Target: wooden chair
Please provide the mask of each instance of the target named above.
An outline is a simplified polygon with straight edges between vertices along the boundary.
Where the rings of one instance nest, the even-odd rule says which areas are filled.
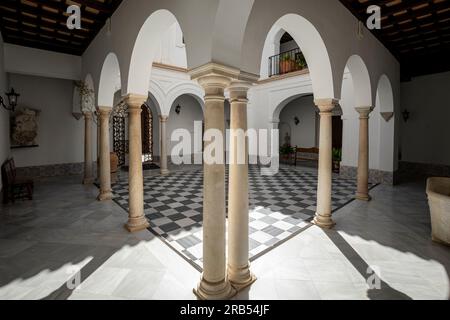
[[[15,164],[13,159],[9,159],[4,162],[1,168],[2,181],[3,189],[3,203],[7,204],[11,201],[13,204],[16,199],[27,199],[32,200],[33,196],[34,187],[34,183],[32,180],[19,178],[18,179]]]
[[[294,161],[294,165],[296,166],[298,161],[314,161],[318,162],[319,150],[319,149],[315,147],[311,148],[301,148],[297,147],[295,148]]]

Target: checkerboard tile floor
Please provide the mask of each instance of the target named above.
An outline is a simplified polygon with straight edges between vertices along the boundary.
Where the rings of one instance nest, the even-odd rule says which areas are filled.
[[[251,260],[255,259],[299,232],[306,227],[314,215],[316,207],[317,173],[312,170],[295,168],[281,168],[278,174],[274,176],[261,176],[259,167],[252,165],[249,169],[250,223],[249,243],[250,249],[249,255]],[[198,269],[202,268],[202,207],[203,172],[200,168],[190,170],[173,172],[168,176],[161,176],[157,175],[144,177],[144,207],[145,213],[151,224],[150,230],[162,239]],[[333,210],[340,208],[352,200],[356,189],[356,181],[333,177]],[[116,202],[128,212],[128,181],[124,180],[117,183],[113,188]]]

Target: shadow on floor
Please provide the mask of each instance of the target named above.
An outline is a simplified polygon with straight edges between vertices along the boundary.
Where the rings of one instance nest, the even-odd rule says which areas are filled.
[[[338,232],[330,230],[325,230],[324,232],[328,237],[359,273],[360,273],[363,278],[366,279],[370,276],[372,272],[370,272],[371,268],[364,260],[352,247]],[[413,300],[409,296],[391,287],[385,282],[380,278],[380,288],[369,289],[367,292],[367,297],[371,300]]]

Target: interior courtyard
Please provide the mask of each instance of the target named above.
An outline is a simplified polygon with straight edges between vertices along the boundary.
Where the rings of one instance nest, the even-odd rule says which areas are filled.
[[[450,300],[450,93],[450,0],[424,1],[283,0],[275,2],[270,0],[23,0],[0,3],[0,140],[1,183],[3,202],[0,206],[0,300]],[[370,30],[370,4],[379,7],[378,29]],[[80,19],[81,27],[70,26],[71,17]]]

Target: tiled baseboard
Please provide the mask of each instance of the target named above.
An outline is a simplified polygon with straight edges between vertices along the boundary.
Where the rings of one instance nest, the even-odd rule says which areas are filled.
[[[26,167],[17,167],[17,175],[33,179],[40,179],[52,177],[67,176],[82,175],[84,171],[84,163],[71,163],[67,164],[59,164],[38,166]],[[96,176],[96,168],[97,166],[95,162],[93,165],[94,171],[94,176]]]
[[[394,185],[396,182],[396,173],[383,171],[379,170],[375,170],[371,169],[369,172],[369,183],[380,184]],[[345,179],[357,179],[357,168],[348,166],[341,166],[340,172],[340,176]]]

